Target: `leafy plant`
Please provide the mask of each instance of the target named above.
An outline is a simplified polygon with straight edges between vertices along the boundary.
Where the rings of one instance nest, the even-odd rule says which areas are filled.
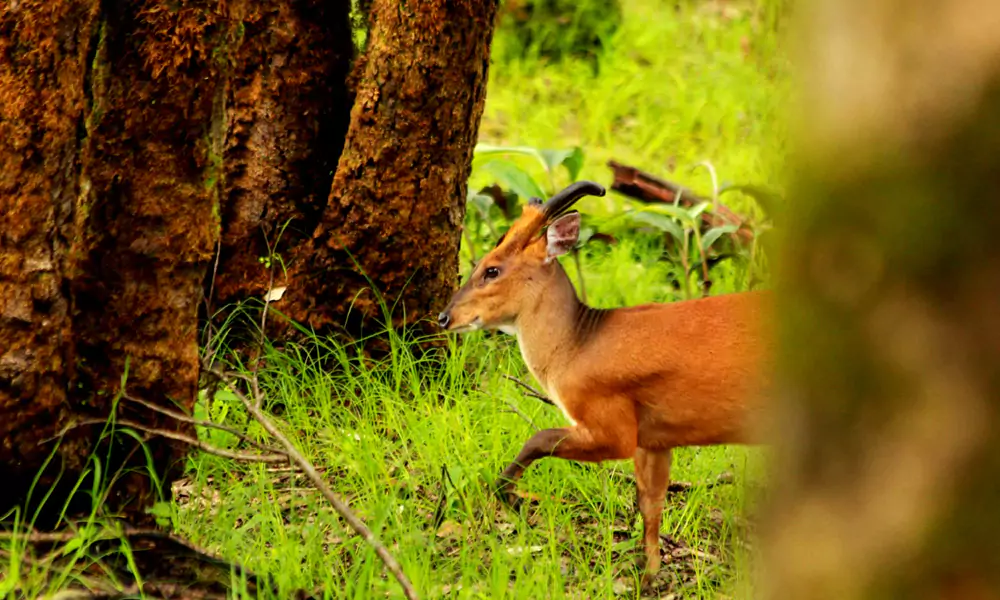
[[[722,194],[737,191],[744,193],[755,199],[768,215],[781,206],[782,201],[778,194],[759,186],[732,185],[719,188],[713,169],[708,165],[713,177],[713,200],[704,200],[684,206],[682,194],[678,194],[673,203],[644,205],[639,209],[626,213],[628,220],[637,225],[653,227],[667,235],[668,241],[665,251],[667,258],[681,267],[681,285],[685,298],[693,297],[691,275],[699,275],[702,294],[707,295],[711,287],[710,268],[722,260],[736,258],[746,265],[748,289],[761,281],[762,258],[760,250],[760,236],[771,229],[770,218],[757,220],[744,216],[739,224],[726,223],[724,218],[713,218],[715,208],[721,205],[719,198]],[[735,234],[742,228],[750,230],[749,244],[740,241]]]
[[[485,253],[502,233],[494,222],[502,218],[507,226],[521,212],[514,210],[516,204],[535,198],[544,200],[566,185],[577,180],[584,161],[583,150],[578,147],[567,149],[540,149],[524,146],[506,147],[480,144],[475,148],[474,161],[476,168],[489,174],[498,184],[475,192],[470,189],[467,210],[466,242],[471,253],[470,262],[476,263],[477,247]],[[584,227],[581,231],[580,240],[571,252],[578,271],[582,298],[586,301],[586,292],[583,282],[579,253],[580,249],[598,234],[593,227]],[[542,178],[536,178],[531,171],[522,165],[524,161],[541,168]],[[470,231],[479,236],[479,244],[474,240]],[[489,241],[482,237],[486,232],[490,235]],[[606,242],[609,236],[602,236]]]
[[[666,252],[672,262],[679,263],[683,271],[681,280],[685,298],[692,298],[691,275],[700,267],[702,271],[702,287],[704,295],[708,293],[710,282],[708,270],[707,251],[715,241],[725,233],[735,231],[736,227],[730,225],[712,228],[702,237],[700,222],[700,215],[711,207],[711,203],[703,202],[690,208],[686,208],[677,204],[649,205],[629,214],[629,219],[635,223],[654,227],[670,236],[673,243],[666,246]]]
[[[584,161],[583,150],[578,147],[567,149],[539,149],[523,146],[506,147],[480,144],[475,149],[473,174],[487,174],[496,185],[475,190],[470,188],[467,201],[466,241],[474,263],[478,254],[489,250],[505,229],[520,212],[517,207],[532,198],[546,199],[564,186],[577,180]]]
[[[539,149],[523,146],[507,147],[479,144],[474,150],[474,159],[488,159],[482,166],[502,183],[522,197],[526,198],[535,197],[544,198],[557,191],[557,171],[564,166],[570,183],[576,180],[583,165],[584,157],[582,149],[578,147],[570,149]],[[546,176],[544,188],[530,173],[510,158],[515,156],[528,157],[541,166]]]

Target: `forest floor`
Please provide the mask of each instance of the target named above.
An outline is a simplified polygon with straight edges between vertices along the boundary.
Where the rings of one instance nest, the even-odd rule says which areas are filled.
[[[310,347],[268,348],[258,373],[265,409],[390,550],[423,598],[638,598],[641,520],[634,508],[635,488],[630,461],[588,465],[555,460],[538,461],[516,488],[525,500],[517,513],[501,505],[489,486],[535,430],[565,424],[559,411],[530,397],[508,375],[533,384],[512,336],[481,331],[451,341],[451,352],[417,358],[406,348],[414,340],[393,338],[391,355],[377,363],[360,359],[358,350],[317,338]],[[712,169],[723,182],[780,185],[787,138],[781,110],[789,89],[788,65],[773,22],[785,0],[622,0],[623,23],[594,67],[589,61],[510,58],[511,34],[502,28],[497,35],[480,141],[487,144],[555,149],[580,147],[585,155],[580,177],[610,184],[609,159],[626,163],[708,194],[712,189]],[[291,598],[294,590],[322,590],[326,598],[400,598],[403,594],[368,544],[351,531],[308,481],[286,466],[239,462],[193,451],[170,504],[156,505],[153,514],[195,545],[271,580],[276,588],[258,597]],[[746,589],[752,574],[754,497],[764,488],[762,450],[742,447],[678,449],[661,534],[664,562],[651,597],[677,600],[738,597]],[[586,246],[581,260],[588,302],[601,308],[677,299],[676,266],[663,259],[662,235],[618,235],[617,244]],[[263,441],[267,436],[231,392],[202,395],[195,416],[236,427]],[[627,200],[610,194],[580,202],[586,220],[599,227],[621,211]],[[51,576],[54,564],[23,560],[23,547],[3,547],[0,558],[25,570],[9,579]],[[712,293],[740,291],[748,286],[746,274],[726,264],[715,269]],[[104,568],[71,539],[55,558],[94,571]],[[238,440],[223,431],[199,429],[199,437],[217,447],[234,447]],[[57,591],[82,573],[68,571],[35,587]],[[487,170],[474,169],[470,189],[493,183]],[[237,575],[231,575],[236,597],[254,597]],[[464,243],[462,265],[483,251]],[[752,208],[736,199],[729,206],[738,212]],[[79,531],[95,533],[98,523],[83,523]]]
[[[318,341],[323,355],[340,363],[339,369],[322,369],[302,352],[272,352],[260,377],[269,407],[307,455],[393,552],[424,598],[592,598],[637,597],[641,521],[633,508],[635,494],[630,462],[583,465],[553,460],[539,462],[529,470],[517,489],[529,500],[517,515],[496,502],[487,487],[535,429],[564,424],[558,411],[529,397],[506,374],[533,383],[510,336],[476,332],[465,337],[447,360],[432,366],[434,378],[403,349],[408,340],[397,340],[392,357],[377,365],[361,363],[353,350]],[[480,139],[483,143],[551,148],[581,147],[586,155],[581,177],[610,182],[609,158],[628,163],[702,191],[713,189],[709,172],[694,165],[709,160],[721,181],[780,184],[785,139],[780,110],[788,88],[787,65],[771,23],[774,2],[623,0],[624,20],[610,48],[600,58],[598,76],[585,61],[511,60],[499,57],[511,40],[499,32]],[[335,598],[401,597],[400,590],[365,543],[351,533],[310,486],[290,472],[197,455],[177,488],[175,502],[167,512],[180,532],[202,546],[275,579],[281,591],[322,588]],[[715,447],[677,450],[662,533],[665,562],[653,598],[733,598],[749,581],[752,538],[752,499],[763,478],[759,449]],[[678,292],[666,282],[673,266],[661,260],[662,247],[639,236],[584,252],[583,265],[589,302],[599,307],[678,299]],[[212,418],[236,423],[247,418],[233,398],[221,394],[203,407]],[[611,195],[582,202],[582,211],[596,219],[619,212],[624,199]],[[713,294],[744,290],[747,282],[723,267],[716,275]],[[475,171],[471,187],[492,183],[487,173]]]

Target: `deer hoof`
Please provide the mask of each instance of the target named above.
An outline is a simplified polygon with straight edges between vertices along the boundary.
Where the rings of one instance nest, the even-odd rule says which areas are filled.
[[[515,483],[501,480],[494,485],[494,492],[500,501],[511,509],[515,511],[519,509],[522,500],[515,492]]]

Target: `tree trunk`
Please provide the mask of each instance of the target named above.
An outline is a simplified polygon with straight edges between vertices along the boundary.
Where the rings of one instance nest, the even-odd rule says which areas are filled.
[[[105,417],[122,378],[129,392],[145,400],[191,412],[196,395],[199,370],[197,343],[197,316],[204,274],[213,256],[220,224],[217,185],[222,173],[226,60],[237,34],[225,4],[209,0],[183,5],[161,0],[108,3],[98,29],[88,87],[91,104],[83,122],[79,203],[75,210],[74,264],[68,281],[74,304],[73,331],[77,363],[71,378],[77,403],[92,404],[93,417]],[[177,475],[187,448],[155,437],[147,443],[159,472],[168,483]],[[123,413],[150,427],[180,430],[192,436],[193,428],[127,404]],[[137,506],[148,506],[153,490],[146,475],[137,472],[122,488]],[[138,466],[145,460],[133,442],[121,437]]]
[[[100,435],[109,415],[135,422],[164,492],[178,472],[187,448],[149,430],[168,430],[193,435],[192,429],[119,397],[121,393],[190,412],[198,390],[198,311],[264,293],[273,271],[282,285],[281,263],[296,259],[291,316],[322,327],[343,324],[352,298],[366,283],[348,256],[352,254],[392,302],[402,297],[409,321],[429,314],[449,295],[454,281],[467,178],[483,103],[495,2],[430,3],[407,15],[391,2],[373,5],[368,58],[354,70],[359,100],[349,120],[350,3],[303,0],[232,1],[98,0],[53,3],[17,0],[0,7],[0,201],[5,221],[0,234],[0,473],[0,512],[22,505],[34,478],[54,448],[59,450],[35,489],[63,485],[50,504],[50,523],[61,511],[68,491],[88,469],[90,455],[110,456],[108,478],[122,472],[105,504],[140,523],[158,491],[145,472],[147,456],[134,437]],[[362,297],[352,331],[359,333],[378,312],[372,295]],[[67,514],[90,511],[90,501],[82,494]],[[272,269],[257,261],[270,256]]]
[[[69,245],[73,238],[73,217],[77,194],[79,127],[87,102],[84,83],[87,76],[88,55],[99,3],[95,0],[66,1],[53,5],[45,0],[10,4],[0,10],[0,232],[0,437],[0,513],[19,503],[33,476],[53,446],[42,442],[55,434],[63,419],[70,389],[66,376],[75,364],[71,315],[73,309],[64,276],[71,270]]]
[[[816,0],[804,16],[809,43],[805,64],[807,117],[797,186],[782,259],[782,383],[775,432],[779,441],[773,485],[763,528],[765,597],[822,599],[921,598],[983,599],[1000,597],[1000,313],[1000,246],[1000,201],[996,187],[1000,161],[1000,3],[990,0],[921,3],[860,0]]]
[[[271,255],[294,256],[301,243],[310,239],[324,209],[349,123],[352,98],[346,83],[353,53],[349,2],[262,0],[249,4],[242,18],[242,32],[233,60],[234,71],[227,96],[227,134],[223,156],[222,229],[220,262],[205,290],[213,292],[212,307],[217,309],[231,302],[265,294],[271,281],[272,270],[259,260]],[[274,286],[285,284],[279,266]]]
[[[460,232],[464,216],[467,180],[485,96],[489,62],[489,51],[497,5],[495,0],[430,1],[417,4],[385,0],[373,0],[367,51],[355,68],[355,80],[359,82],[346,143],[337,168],[328,205],[310,245],[294,264],[285,301],[277,306],[289,317],[319,330],[343,327],[353,338],[377,331],[384,323],[379,294],[392,311],[392,326],[411,324],[435,314],[447,300],[457,281]]]
[[[241,272],[241,259],[263,255],[260,228],[290,219],[317,219],[328,186],[347,120],[345,76],[350,58],[349,3],[330,6],[318,2],[172,2],[152,0],[53,3],[38,1],[7,2],[0,13],[0,162],[3,166],[0,203],[5,219],[0,245],[0,430],[5,443],[0,449],[0,513],[21,502],[46,457],[61,439],[56,461],[37,486],[41,491],[54,484],[60,467],[63,486],[75,485],[92,451],[113,453],[112,467],[132,470],[116,484],[108,505],[140,521],[156,490],[143,472],[147,459],[132,438],[119,434],[112,444],[96,445],[104,422],[110,414],[124,378],[129,394],[163,405],[192,410],[198,382],[198,310],[219,238],[222,193],[227,221],[221,291],[231,297],[251,292],[261,277]],[[185,446],[141,432],[165,491],[182,464]],[[154,428],[193,434],[192,429],[121,399],[118,416]],[[65,495],[59,492],[49,508],[59,513]],[[70,510],[90,510],[86,500]]]

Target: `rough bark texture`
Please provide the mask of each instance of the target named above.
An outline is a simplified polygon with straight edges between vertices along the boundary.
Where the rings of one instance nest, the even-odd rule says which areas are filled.
[[[140,521],[156,490],[145,475],[146,455],[126,434],[98,447],[101,425],[66,426],[108,417],[124,376],[129,394],[190,411],[195,401],[199,369],[197,328],[203,290],[214,290],[213,307],[264,292],[270,273],[257,259],[275,252],[287,261],[298,256],[296,317],[319,326],[342,325],[353,297],[366,284],[347,255],[352,252],[391,300],[399,297],[407,279],[415,277],[404,297],[409,320],[429,314],[452,291],[466,182],[483,102],[495,2],[436,2],[409,8],[388,0],[373,7],[369,59],[354,71],[361,100],[349,113],[350,3],[315,0],[228,1],[118,0],[65,1],[17,0],[0,4],[0,375],[0,513],[20,503],[45,458],[58,443],[59,453],[37,489],[55,484],[74,485],[94,449],[112,457],[111,470],[125,469],[107,506]],[[153,435],[145,441],[165,491],[188,448]],[[193,433],[189,428],[122,400],[117,414],[150,427]],[[378,314],[372,295],[360,297],[364,319]],[[70,512],[89,509],[89,499],[82,495]],[[331,185],[346,135],[346,151]],[[48,507],[59,513],[63,498]]]
[[[320,0],[264,0],[248,4],[233,59],[234,69],[227,98],[227,133],[223,158],[225,174],[221,201],[223,223],[220,261],[214,284],[213,306],[217,308],[229,302],[265,294],[272,272],[258,259],[275,253],[287,260],[313,234],[326,203],[350,119],[351,96],[346,85],[353,50],[349,1],[331,2]],[[275,267],[275,286],[285,284],[280,267]]]
[[[329,202],[310,247],[296,260],[285,299],[276,306],[297,321],[321,330],[344,327],[353,337],[372,332],[384,325],[382,309],[365,276],[371,277],[393,313],[394,327],[430,317],[443,306],[455,286],[460,229],[464,215],[466,184],[485,96],[491,39],[497,6],[494,0],[431,1],[419,3],[373,0],[366,56],[356,65],[357,92],[346,142],[335,176]]]
[[[0,10],[0,265],[0,459],[0,512],[6,511],[17,499],[15,490],[23,490],[51,447],[42,444],[40,440],[53,435],[68,402],[66,374],[75,361],[72,345],[71,302],[63,281],[69,262],[68,245],[72,237],[72,217],[77,196],[78,130],[86,104],[84,88],[91,35],[98,10],[97,0],[66,1],[54,5],[46,0],[5,4]]]
[[[222,80],[233,32],[227,11],[240,7],[209,1],[184,4],[151,0],[143,2],[70,3],[30,2],[8,3],[2,19],[6,79],[0,83],[5,127],[13,128],[13,144],[4,135],[3,163],[15,169],[4,184],[4,203],[15,208],[4,225],[3,263],[12,288],[0,327],[0,339],[13,341],[14,349],[4,348],[4,364],[14,365],[0,388],[5,443],[0,458],[5,484],[0,513],[22,500],[27,484],[56,443],[46,440],[76,420],[107,418],[126,373],[128,392],[151,401],[188,410],[193,407],[198,376],[197,309],[204,277],[220,229],[217,193],[224,128]],[[140,521],[156,490],[144,471],[146,458],[134,439],[119,434],[109,446],[112,470],[131,468],[116,485],[107,506]],[[71,429],[63,439],[54,465],[39,482],[40,490],[56,483],[71,487],[85,468],[102,424]],[[154,436],[146,441],[152,463],[167,488],[187,448]],[[152,428],[193,431],[154,413],[124,406],[120,413]],[[62,498],[47,507],[57,513],[62,509]],[[82,510],[90,500],[81,493]]]
[[[127,367],[128,392],[156,403],[192,410],[198,381],[197,314],[204,274],[212,257],[219,229],[218,191],[224,124],[224,79],[227,55],[236,35],[227,10],[239,10],[239,5],[207,0],[179,5],[168,0],[108,3],[98,35],[89,85],[91,105],[85,120],[86,137],[82,151],[81,195],[76,213],[75,268],[69,284],[73,297],[77,361],[73,395],[98,400],[93,409],[103,417]],[[160,472],[169,482],[188,448],[154,438],[148,444]],[[141,473],[117,489],[122,496],[130,495],[138,506],[146,506],[153,491]],[[141,421],[150,426],[194,431],[145,410]],[[145,458],[138,452],[137,465]]]
[[[782,260],[782,389],[774,431],[779,441],[774,486],[763,531],[766,584],[763,597],[828,599],[921,598],[983,599],[1000,597],[1000,313],[1000,245],[1000,199],[997,188],[1000,159],[1000,4],[992,0],[918,3],[862,0],[816,0],[805,15],[809,44],[805,62],[807,121],[796,192]]]

